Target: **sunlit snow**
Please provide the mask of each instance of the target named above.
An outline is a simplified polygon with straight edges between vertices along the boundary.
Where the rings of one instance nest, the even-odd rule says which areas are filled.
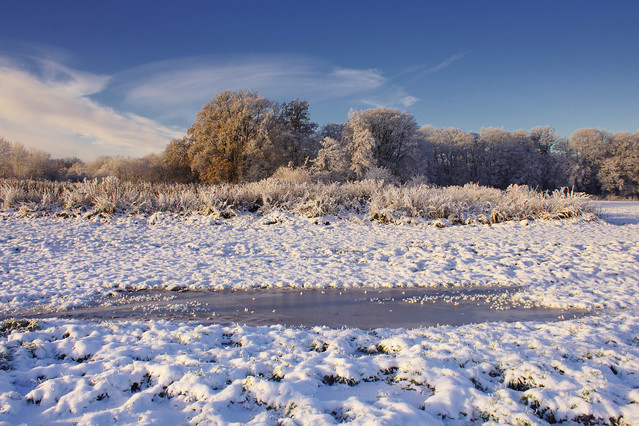
[[[299,287],[304,288],[468,285],[523,286],[512,298],[521,302],[552,307],[590,309],[595,315],[559,322],[490,323],[408,329],[377,328],[373,330],[201,324],[165,321],[101,322],[55,319],[41,320],[39,330],[15,330],[0,337],[0,422],[37,424],[56,422],[89,424],[130,423],[202,423],[309,424],[342,422],[456,424],[490,421],[518,424],[565,421],[581,423],[639,423],[639,203],[602,204],[600,218],[518,222],[473,226],[386,225],[333,220],[327,225],[285,214],[260,220],[248,215],[212,223],[121,217],[108,222],[47,218],[27,219],[5,214],[0,220],[0,316],[11,317],[34,307],[53,309],[80,306],[123,289],[240,288]]]

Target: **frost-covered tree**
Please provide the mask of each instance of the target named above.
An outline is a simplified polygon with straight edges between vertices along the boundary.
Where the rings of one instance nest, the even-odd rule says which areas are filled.
[[[565,165],[564,158],[558,161],[552,149],[559,139],[551,128],[547,127],[536,128],[528,132],[521,130],[510,132],[502,129],[488,128],[482,129],[480,134],[468,133],[458,129],[438,129],[431,126],[424,126],[419,133],[422,140],[419,151],[423,153],[430,147],[430,155],[425,156],[427,165],[427,174],[431,181],[440,185],[461,185],[471,182],[502,188],[512,184],[525,184],[542,189],[553,189],[563,185],[566,176],[558,168]]]
[[[313,134],[317,124],[310,122],[307,102],[298,99],[282,105],[263,98],[257,92],[240,90],[236,92],[228,91],[220,93],[199,112],[195,122],[188,132],[189,144],[188,153],[190,167],[200,180],[207,182],[234,182],[253,181],[268,177],[281,166],[299,166],[315,154]]]
[[[416,145],[417,126],[414,117],[410,114],[384,108],[377,108],[361,112],[352,110],[349,115],[349,120],[346,124],[344,140],[347,140],[351,158],[351,169],[357,177],[363,176],[368,169],[374,167],[387,169],[393,174],[401,178],[408,178],[407,170],[403,168],[404,162],[412,152]]]
[[[166,169],[166,177],[168,181],[185,183],[194,181],[195,177],[191,169],[190,164],[189,150],[191,143],[189,138],[184,137],[179,139],[174,139],[168,144],[163,153],[162,157],[164,165]]]
[[[23,179],[46,179],[53,180],[59,177],[61,168],[58,163],[50,158],[50,154],[43,151],[28,147],[18,142],[10,142],[0,137],[0,177],[13,177]]]
[[[560,136],[555,130],[548,126],[541,126],[533,128],[529,132],[529,136],[536,147],[539,154],[538,160],[541,168],[541,189],[549,190],[556,189],[563,187],[570,187],[574,185],[574,171],[577,163],[570,156],[567,149],[568,145],[568,139]]]
[[[639,195],[639,135],[635,135],[625,132],[620,132],[611,137],[609,143],[605,158],[600,163],[597,178],[604,192],[618,196],[629,197],[635,197]]]
[[[576,130],[571,136],[570,141],[570,146],[576,155],[578,160],[578,161],[593,164],[599,162],[606,154],[611,134],[605,130],[589,128]]]
[[[163,154],[151,154],[144,157],[138,158],[132,158],[120,156],[100,156],[94,161],[85,163],[79,162],[70,167],[67,172],[67,179],[76,180],[83,178],[100,178],[113,177],[121,181],[140,183],[143,182],[175,182],[175,181],[165,163]]]
[[[480,182],[482,177],[481,173],[484,149],[480,142],[478,135],[453,128],[443,129],[438,129],[431,126],[425,126],[420,129],[420,134],[423,139],[431,148],[431,154],[427,160],[427,172],[430,179],[440,185],[462,185],[469,182]]]
[[[370,168],[377,166],[377,162],[375,156],[375,146],[376,142],[373,136],[368,124],[362,116],[362,114],[352,110],[349,120],[347,124],[349,133],[349,142],[348,147],[350,159],[350,164],[349,168],[358,178],[362,178]]]
[[[316,157],[313,163],[312,170],[319,177],[331,180],[340,181],[347,179],[349,174],[350,162],[350,154],[348,149],[342,141],[326,136],[320,141],[320,148]]]
[[[539,126],[530,130],[529,135],[530,138],[536,146],[540,154],[545,155],[550,154],[559,137],[556,133],[554,129],[549,126]]]
[[[314,174],[323,179],[338,181],[346,180],[349,176],[350,158],[350,152],[343,137],[345,126],[344,124],[329,123],[323,126],[317,134],[320,139],[318,152],[311,169]]]
[[[296,99],[288,103],[284,103],[281,108],[280,122],[281,130],[277,140],[278,147],[283,154],[283,161],[293,167],[297,167],[301,166],[309,159],[314,158],[317,154],[317,142],[314,136],[317,124],[310,120],[309,107],[308,102]]]
[[[341,140],[343,136],[344,131],[346,124],[329,123],[321,127],[318,133],[319,140],[329,137],[335,140]]]
[[[587,128],[577,130],[571,135],[570,139],[569,146],[579,167],[579,178],[576,183],[577,189],[593,194],[599,194],[601,191],[601,187],[598,177],[599,170],[603,161],[608,155],[609,143],[611,138],[611,134],[605,131],[598,129]]]
[[[13,177],[13,169],[12,158],[13,151],[11,142],[1,137],[0,138],[0,178],[6,178]]]
[[[509,132],[502,129],[488,128],[481,131],[480,135],[486,147],[487,168],[489,185],[503,189],[512,184],[525,184],[543,190],[544,160],[537,144],[526,131],[520,130],[513,132]]]
[[[279,111],[276,104],[260,96],[256,92],[240,90],[236,92],[228,91],[220,93],[199,112],[195,122],[188,132],[191,143],[189,148],[190,164],[192,170],[203,182],[237,182],[255,180],[266,177],[281,165],[283,161],[274,148],[272,131],[277,130]]]

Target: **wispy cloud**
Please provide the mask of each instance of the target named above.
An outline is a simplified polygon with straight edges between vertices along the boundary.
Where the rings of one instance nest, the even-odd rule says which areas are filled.
[[[312,103],[343,98],[373,91],[384,87],[387,80],[380,71],[373,69],[355,69],[332,66],[310,58],[281,55],[273,55],[268,57],[260,56],[227,58],[199,57],[150,64],[115,76],[113,89],[121,93],[124,105],[147,110],[154,116],[168,119],[183,116],[192,120],[196,112],[217,93],[226,90],[248,89],[257,91],[266,98],[284,101],[300,97]]]
[[[396,80],[407,75],[412,75],[412,79],[416,80],[438,72],[446,68],[465,57],[469,52],[461,52],[453,55],[439,63],[435,65],[427,65],[417,66],[406,69],[402,72],[396,75],[392,80]]]
[[[216,93],[226,90],[250,89],[270,99],[284,101],[300,98],[310,101],[314,119],[320,122],[348,119],[346,113],[351,107],[383,107],[407,109],[419,100],[399,85],[393,83],[379,70],[342,67],[311,58],[286,55],[214,58],[200,57],[153,63],[110,76],[78,71],[62,64],[58,54],[50,56],[40,54],[36,57],[0,56],[0,136],[45,150],[56,156],[77,156],[88,159],[102,154],[138,156],[161,151],[172,137],[181,137],[204,104],[210,101]]]
[[[111,77],[74,70],[47,59],[33,59],[27,62],[6,57],[0,57],[0,135],[10,140],[19,141],[59,156],[79,156],[83,158],[91,158],[101,154],[117,154],[137,156],[160,151],[172,137],[180,136],[180,132],[133,113],[120,113],[93,100],[89,96],[104,91]]]
[[[395,109],[405,110],[419,101],[419,99],[407,93],[402,87],[393,85],[390,87],[377,91],[369,96],[363,98],[359,101],[366,106],[371,107],[383,107]]]
[[[461,59],[468,53],[465,52],[463,53],[459,53],[452,56],[438,64],[432,67],[428,68],[424,70],[418,74],[420,77],[440,71],[448,67],[448,66]]]
[[[411,67],[406,69],[387,80],[385,86],[361,99],[361,102],[365,105],[375,107],[385,107],[403,109],[407,109],[419,101],[418,98],[408,93],[406,89],[398,82],[409,82],[422,79],[427,76],[443,70],[467,55],[467,52],[462,52],[453,55],[441,62],[435,65],[426,65]]]

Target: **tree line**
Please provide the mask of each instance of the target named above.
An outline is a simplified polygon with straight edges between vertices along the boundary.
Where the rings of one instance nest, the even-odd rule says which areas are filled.
[[[569,138],[559,135],[549,126],[511,132],[490,127],[475,133],[453,128],[441,129],[430,126],[419,127],[411,114],[385,108],[351,111],[345,124],[330,123],[320,127],[310,119],[308,102],[297,99],[287,103],[279,103],[265,99],[255,91],[223,91],[201,109],[185,137],[170,141],[162,153],[139,158],[131,158],[103,156],[86,163],[76,158],[52,159],[49,154],[0,138],[0,176],[28,179],[69,180],[109,176],[132,182],[231,183],[251,182],[274,176],[280,178],[299,178],[332,181],[379,179],[399,183],[414,180],[441,186],[460,185],[472,182],[503,189],[512,184],[524,184],[543,191],[566,187],[596,195],[639,197],[639,133],[615,132],[592,128],[576,130]]]

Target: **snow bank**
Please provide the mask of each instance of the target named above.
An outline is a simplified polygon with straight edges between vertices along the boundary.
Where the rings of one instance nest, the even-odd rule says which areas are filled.
[[[307,330],[274,327],[207,326],[161,322],[103,324],[71,322],[45,321],[42,330],[23,333],[15,332],[2,339],[3,366],[0,395],[0,420],[10,423],[73,422],[87,423],[182,422],[297,422],[310,424],[349,421],[361,423],[464,423],[491,420],[510,424],[546,421],[611,422],[621,418],[630,423],[639,421],[636,389],[639,384],[639,338],[636,314],[624,313],[557,323],[498,323],[411,330],[380,329],[369,332],[359,330],[318,328]]]

